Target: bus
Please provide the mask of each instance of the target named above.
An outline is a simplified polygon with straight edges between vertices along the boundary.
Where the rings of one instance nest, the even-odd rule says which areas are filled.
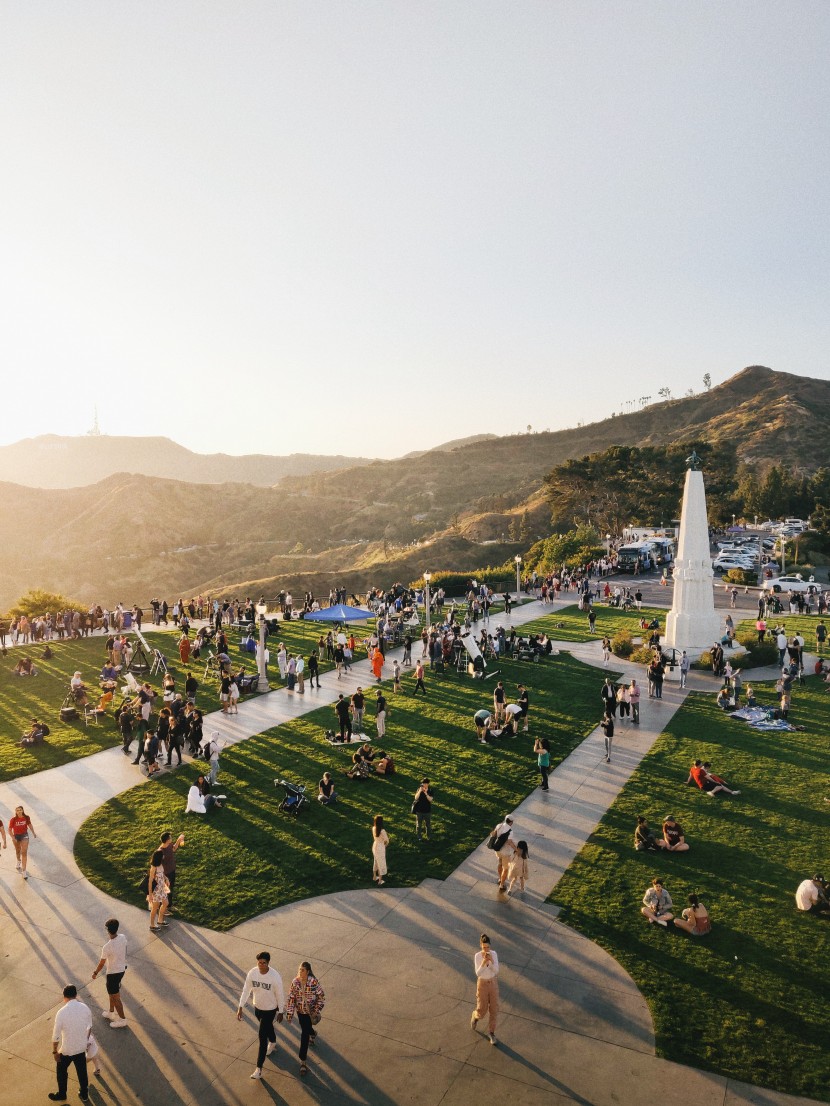
[[[616,554],[616,567],[618,572],[625,573],[639,573],[649,571],[654,567],[654,556],[649,544],[631,544],[620,547]]]

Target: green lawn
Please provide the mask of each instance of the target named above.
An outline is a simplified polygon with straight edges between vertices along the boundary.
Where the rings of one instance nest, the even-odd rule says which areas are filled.
[[[640,619],[645,617],[650,621],[656,617],[659,621],[661,630],[665,630],[666,609],[643,606],[641,611],[623,611],[600,604],[595,604],[596,622],[595,631],[590,633],[587,612],[582,611],[574,604],[521,626],[522,634],[546,633],[551,639],[568,641],[585,642],[602,639],[606,635],[612,638],[619,629],[627,629],[634,636],[641,636]]]
[[[83,719],[68,723],[61,722],[60,712],[73,672],[80,671],[89,689],[90,702],[99,696],[98,677],[105,660],[105,636],[49,642],[54,657],[47,661],[42,660],[44,644],[12,648],[0,664],[0,783],[87,756],[118,743],[119,739],[112,709],[95,725],[85,725]],[[178,652],[178,634],[171,625],[169,630],[144,630],[149,647],[162,651],[181,691],[189,669],[201,683],[197,703],[206,713],[219,708],[218,682],[213,674],[204,675],[206,654],[183,667]],[[283,641],[288,652],[308,654],[315,647],[322,628],[325,637],[326,625],[293,621],[282,624],[279,638],[269,640],[272,663],[269,667],[269,682],[275,686],[280,684],[276,656],[279,641]],[[50,727],[50,734],[42,746],[23,749],[18,743],[36,715]],[[237,631],[228,631],[230,652],[236,672],[243,663],[248,673],[255,672],[255,658],[241,649],[242,637]],[[35,677],[20,678],[12,675],[13,667],[21,656],[31,656],[40,673]],[[157,690],[161,691],[161,676],[136,671],[138,681],[148,680]],[[359,643],[371,631],[374,621],[361,624],[355,635]],[[323,660],[320,667],[324,673],[333,666]],[[120,689],[113,700],[116,707],[121,701]],[[365,655],[358,646],[357,657]]]
[[[794,689],[791,720],[806,727],[804,733],[765,735],[721,714],[709,696],[692,694],[610,810],[551,896],[563,909],[561,919],[606,948],[630,973],[649,1002],[654,1019],[658,1053],[670,1059],[784,1091],[829,1100],[828,1059],[830,1052],[830,921],[796,912],[793,894],[801,879],[830,868],[827,845],[830,788],[826,781],[826,752],[830,733],[825,686],[812,679]],[[702,940],[647,924],[639,912],[643,892],[657,873],[664,876],[678,914],[690,892],[698,892],[712,915],[713,932]],[[686,854],[638,854],[631,848],[636,815],[645,814],[655,829],[666,814],[673,814],[683,826],[692,849]],[[706,758],[742,795],[710,798],[683,784],[694,757]],[[760,701],[772,703],[776,697],[768,685],[760,685]]]
[[[538,781],[531,739],[540,733],[549,737],[556,764],[596,726],[600,712],[599,687],[605,675],[564,656],[538,664],[503,663],[501,670],[509,696],[520,679],[526,681],[531,697],[531,732],[490,747],[477,743],[471,716],[492,701],[493,679],[483,683],[452,673],[444,677],[427,676],[428,698],[389,694],[390,714],[384,746],[395,758],[399,772],[393,777],[350,782],[343,774],[352,749],[329,747],[322,734],[336,719],[331,706],[236,745],[222,756],[219,792],[229,794],[229,806],[205,819],[183,815],[186,793],[196,773],[189,768],[124,793],[99,808],[82,826],[75,840],[75,856],[84,873],[107,893],[139,904],[136,886],[161,829],[186,830],[189,845],[180,855],[179,907],[185,919],[222,930],[261,912],[305,897],[371,885],[370,824],[376,812],[384,815],[390,837],[389,884],[414,885],[426,877],[443,878],[463,861],[499,819],[525,797]],[[409,804],[422,775],[432,778],[436,796],[432,841],[417,843]],[[313,799],[297,821],[276,811],[283,792],[272,783],[280,775],[306,784]],[[326,768],[335,774],[342,801],[325,809],[316,802],[316,783]],[[371,721],[365,731],[375,734]]]
[[[780,623],[784,625],[786,633],[789,639],[797,632],[803,636],[806,651],[815,652],[816,646],[815,627],[821,619],[816,615],[793,615],[786,612],[779,615],[773,615],[765,621],[771,629]],[[754,632],[757,620],[753,618],[742,620],[736,627],[736,633]],[[830,616],[825,616],[823,620],[830,636]],[[828,655],[827,641],[823,652]]]

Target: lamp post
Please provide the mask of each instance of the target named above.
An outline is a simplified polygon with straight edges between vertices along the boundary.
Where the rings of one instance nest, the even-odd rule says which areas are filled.
[[[606,545],[606,555],[609,560],[610,558],[610,549],[611,537],[610,533],[606,533],[605,537]]]
[[[259,631],[259,648],[257,661],[259,678],[258,687],[258,692],[266,692],[270,691],[267,678],[267,669],[265,657],[266,647],[266,618],[267,606],[263,600],[255,606],[258,617]]]
[[[425,583],[425,596],[426,618],[426,629],[428,636],[431,631],[431,617],[430,586],[431,573],[427,571],[423,575]]]
[[[518,553],[514,558],[516,566],[516,592],[517,594],[516,599],[518,605],[521,593],[521,571],[522,557]]]

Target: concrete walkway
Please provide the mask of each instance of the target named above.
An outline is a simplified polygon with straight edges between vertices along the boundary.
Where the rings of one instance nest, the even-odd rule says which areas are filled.
[[[0,1100],[29,1106],[55,1087],[49,1040],[61,987],[69,979],[84,987],[102,1049],[103,1077],[93,1081],[91,1100],[100,1103],[229,1104],[246,1102],[412,1104],[453,1106],[520,1095],[523,1103],[639,1103],[652,1096],[693,1097],[699,1106],[795,1103],[794,1099],[656,1059],[650,1014],[634,983],[604,951],[558,922],[546,897],[685,695],[667,682],[663,701],[643,700],[641,727],[618,727],[611,764],[604,763],[601,738],[592,733],[552,774],[550,793],[533,792],[514,815],[530,846],[533,876],[524,902],[497,894],[493,855],[481,846],[444,882],[428,880],[415,889],[367,889],[303,901],[262,915],[223,935],[174,921],[162,939],[148,933],[146,912],[112,901],[83,879],[72,858],[74,835],[86,817],[103,802],[140,781],[118,748],[0,787],[0,811],[24,802],[40,836],[30,847],[30,880],[21,881],[6,850],[0,870],[0,905],[7,916],[0,932]],[[263,946],[288,984],[300,959],[310,958],[329,995],[311,1074],[304,1082],[297,1077],[297,1028],[283,1028],[261,1084],[249,1079],[256,1052],[252,1017],[238,1023],[234,1015],[242,978]],[[323,687],[301,697],[281,690],[241,704],[239,716],[212,715],[204,732],[216,729],[231,743],[293,718],[372,682],[367,661],[338,683],[333,673],[323,677]],[[115,913],[131,946],[124,994],[130,1029],[113,1032],[97,1012],[105,1002],[103,982],[87,983],[105,935],[102,922]],[[502,961],[499,1048],[468,1028],[473,995],[472,955],[481,931],[489,932]],[[527,604],[510,619],[516,626],[574,601],[570,596],[553,607]],[[587,663],[602,664],[597,643],[567,647]],[[614,661],[612,671],[641,676],[641,669]],[[187,878],[187,851],[181,853],[182,878]],[[70,1075],[70,1101],[78,1090]]]

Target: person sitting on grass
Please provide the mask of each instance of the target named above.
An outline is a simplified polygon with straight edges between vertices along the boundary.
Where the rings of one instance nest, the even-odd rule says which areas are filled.
[[[804,880],[797,889],[795,895],[796,906],[799,911],[826,915],[830,914],[830,900],[827,893],[827,885],[822,874],[816,874],[810,879]]]
[[[189,789],[185,813],[209,814],[214,807],[221,808],[227,796],[223,795],[214,796],[210,791],[210,786],[204,776],[200,774],[193,785]]]
[[[698,788],[711,797],[720,792],[724,792],[731,795],[739,795],[741,791],[730,789],[722,778],[713,774],[709,770],[710,766],[709,762],[703,762],[696,760],[693,765],[687,783],[693,782]]]
[[[728,684],[724,684],[718,693],[716,700],[718,706],[721,710],[728,711],[732,710],[735,706],[735,702],[732,696],[731,689]]]
[[[41,722],[36,718],[32,718],[32,727],[21,737],[20,746],[25,747],[42,744],[44,739],[50,732],[48,726]]]
[[[681,919],[674,918],[674,926],[694,936],[701,936],[709,933],[711,929],[711,922],[707,909],[700,901],[696,894],[691,894],[688,898],[689,906],[682,911]]]
[[[657,924],[667,927],[669,921],[673,920],[672,908],[673,904],[671,897],[664,887],[664,880],[660,877],[655,877],[652,881],[652,886],[647,889],[644,895],[641,912],[651,924]]]
[[[367,779],[370,771],[370,766],[365,760],[360,749],[357,749],[352,756],[352,767],[346,773],[347,777],[351,779]]]
[[[28,656],[20,659],[12,670],[12,674],[19,677],[37,675],[37,670],[33,664],[32,660]]]
[[[683,830],[680,824],[674,819],[673,815],[669,815],[665,819],[662,826],[663,835],[662,840],[657,842],[658,846],[666,851],[679,852],[689,851],[689,845],[685,841]]]
[[[647,820],[644,816],[638,816],[634,837],[634,848],[638,851],[658,851],[658,843],[649,826]]]
[[[376,774],[387,776],[395,774],[396,770],[395,764],[393,759],[389,754],[384,751],[379,751],[376,756],[377,762],[374,767]]]
[[[338,796],[336,792],[333,779],[330,772],[326,771],[318,784],[318,801],[324,805],[328,805],[337,801]]]
[[[745,688],[746,700],[746,706],[749,708],[754,708],[758,705],[754,690],[751,684],[748,683]]]

